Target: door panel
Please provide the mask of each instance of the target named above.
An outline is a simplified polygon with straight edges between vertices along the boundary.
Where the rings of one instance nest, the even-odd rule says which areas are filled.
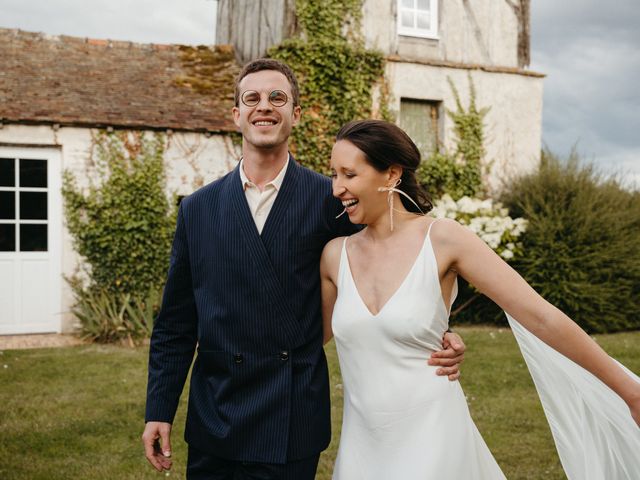
[[[59,332],[61,325],[61,249],[62,201],[60,192],[61,180],[60,152],[55,148],[0,148],[0,334]]]

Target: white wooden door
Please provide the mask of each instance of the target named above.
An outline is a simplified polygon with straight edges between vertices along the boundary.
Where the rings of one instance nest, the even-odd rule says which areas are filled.
[[[62,215],[60,151],[53,148],[14,148],[0,147],[0,334],[60,332],[61,324],[61,237]]]

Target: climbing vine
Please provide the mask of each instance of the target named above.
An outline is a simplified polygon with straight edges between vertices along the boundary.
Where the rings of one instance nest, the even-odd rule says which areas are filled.
[[[89,286],[97,286],[111,293],[145,293],[151,289],[160,289],[165,279],[175,219],[175,210],[166,195],[166,180],[164,162],[165,139],[161,134],[145,135],[139,132],[118,131],[111,133],[100,131],[95,138],[97,154],[92,160],[101,182],[86,189],[79,186],[75,175],[70,171],[65,171],[62,192],[68,229],[73,239],[75,248],[84,261],[90,281]]]
[[[269,50],[268,55],[288,63],[296,73],[300,84],[301,103],[304,111],[301,121],[292,133],[291,150],[299,162],[317,171],[326,173],[335,135],[340,127],[350,120],[375,116],[388,117],[388,111],[384,106],[374,111],[372,100],[374,88],[384,88],[384,55],[380,52],[366,49],[361,34],[362,0],[295,0],[299,30],[298,35],[285,41]]]
[[[484,141],[484,119],[490,107],[478,108],[476,104],[476,90],[470,75],[468,75],[469,83],[470,100],[467,109],[463,106],[458,91],[451,78],[447,78],[456,103],[456,110],[446,109],[447,114],[453,122],[456,148],[453,152],[443,151],[435,151],[427,160],[423,161],[417,172],[419,179],[432,196],[437,197],[448,194],[456,200],[464,196],[475,197],[483,194],[483,162],[485,154]]]
[[[175,209],[166,196],[166,181],[164,159],[166,140],[163,135],[121,131],[109,132],[100,131],[95,136],[90,169],[86,172],[64,171],[62,194],[64,199],[66,224],[73,241],[75,249],[82,258],[82,270],[67,278],[76,302],[71,310],[79,322],[82,335],[88,339],[107,342],[127,339],[131,345],[138,339],[149,335],[160,301],[160,294],[168,267],[168,260],[175,222]],[[79,185],[78,181],[88,175],[98,180],[86,188]]]

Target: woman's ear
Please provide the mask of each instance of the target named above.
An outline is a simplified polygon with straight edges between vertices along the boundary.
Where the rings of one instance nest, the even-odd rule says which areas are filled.
[[[389,182],[390,184],[394,184],[402,177],[403,169],[398,165],[391,165],[388,169]]]

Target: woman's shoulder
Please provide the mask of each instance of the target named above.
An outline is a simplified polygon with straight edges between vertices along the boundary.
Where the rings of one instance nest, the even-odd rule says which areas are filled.
[[[324,277],[326,275],[332,278],[334,278],[340,262],[341,252],[344,242],[347,237],[343,236],[341,237],[337,237],[329,241],[325,246],[322,253],[320,264],[321,273]]]
[[[454,244],[463,241],[467,235],[473,233],[454,219],[446,218],[438,218],[428,217],[429,219],[428,229],[430,238],[432,242],[444,244]]]
[[[412,228],[418,236],[419,235],[423,236],[428,232],[429,236],[432,237],[437,234],[449,234],[456,231],[456,229],[461,226],[457,221],[447,218],[437,218],[427,214],[422,216],[416,216],[411,222],[415,222]]]
[[[333,257],[339,254],[345,241],[346,236],[342,236],[331,239],[325,246],[323,250],[322,257]]]
[[[433,217],[429,215],[425,216],[428,227],[432,229],[432,233],[436,231],[436,227],[439,230],[450,231],[458,229],[462,225],[454,219],[441,217],[439,218]]]

